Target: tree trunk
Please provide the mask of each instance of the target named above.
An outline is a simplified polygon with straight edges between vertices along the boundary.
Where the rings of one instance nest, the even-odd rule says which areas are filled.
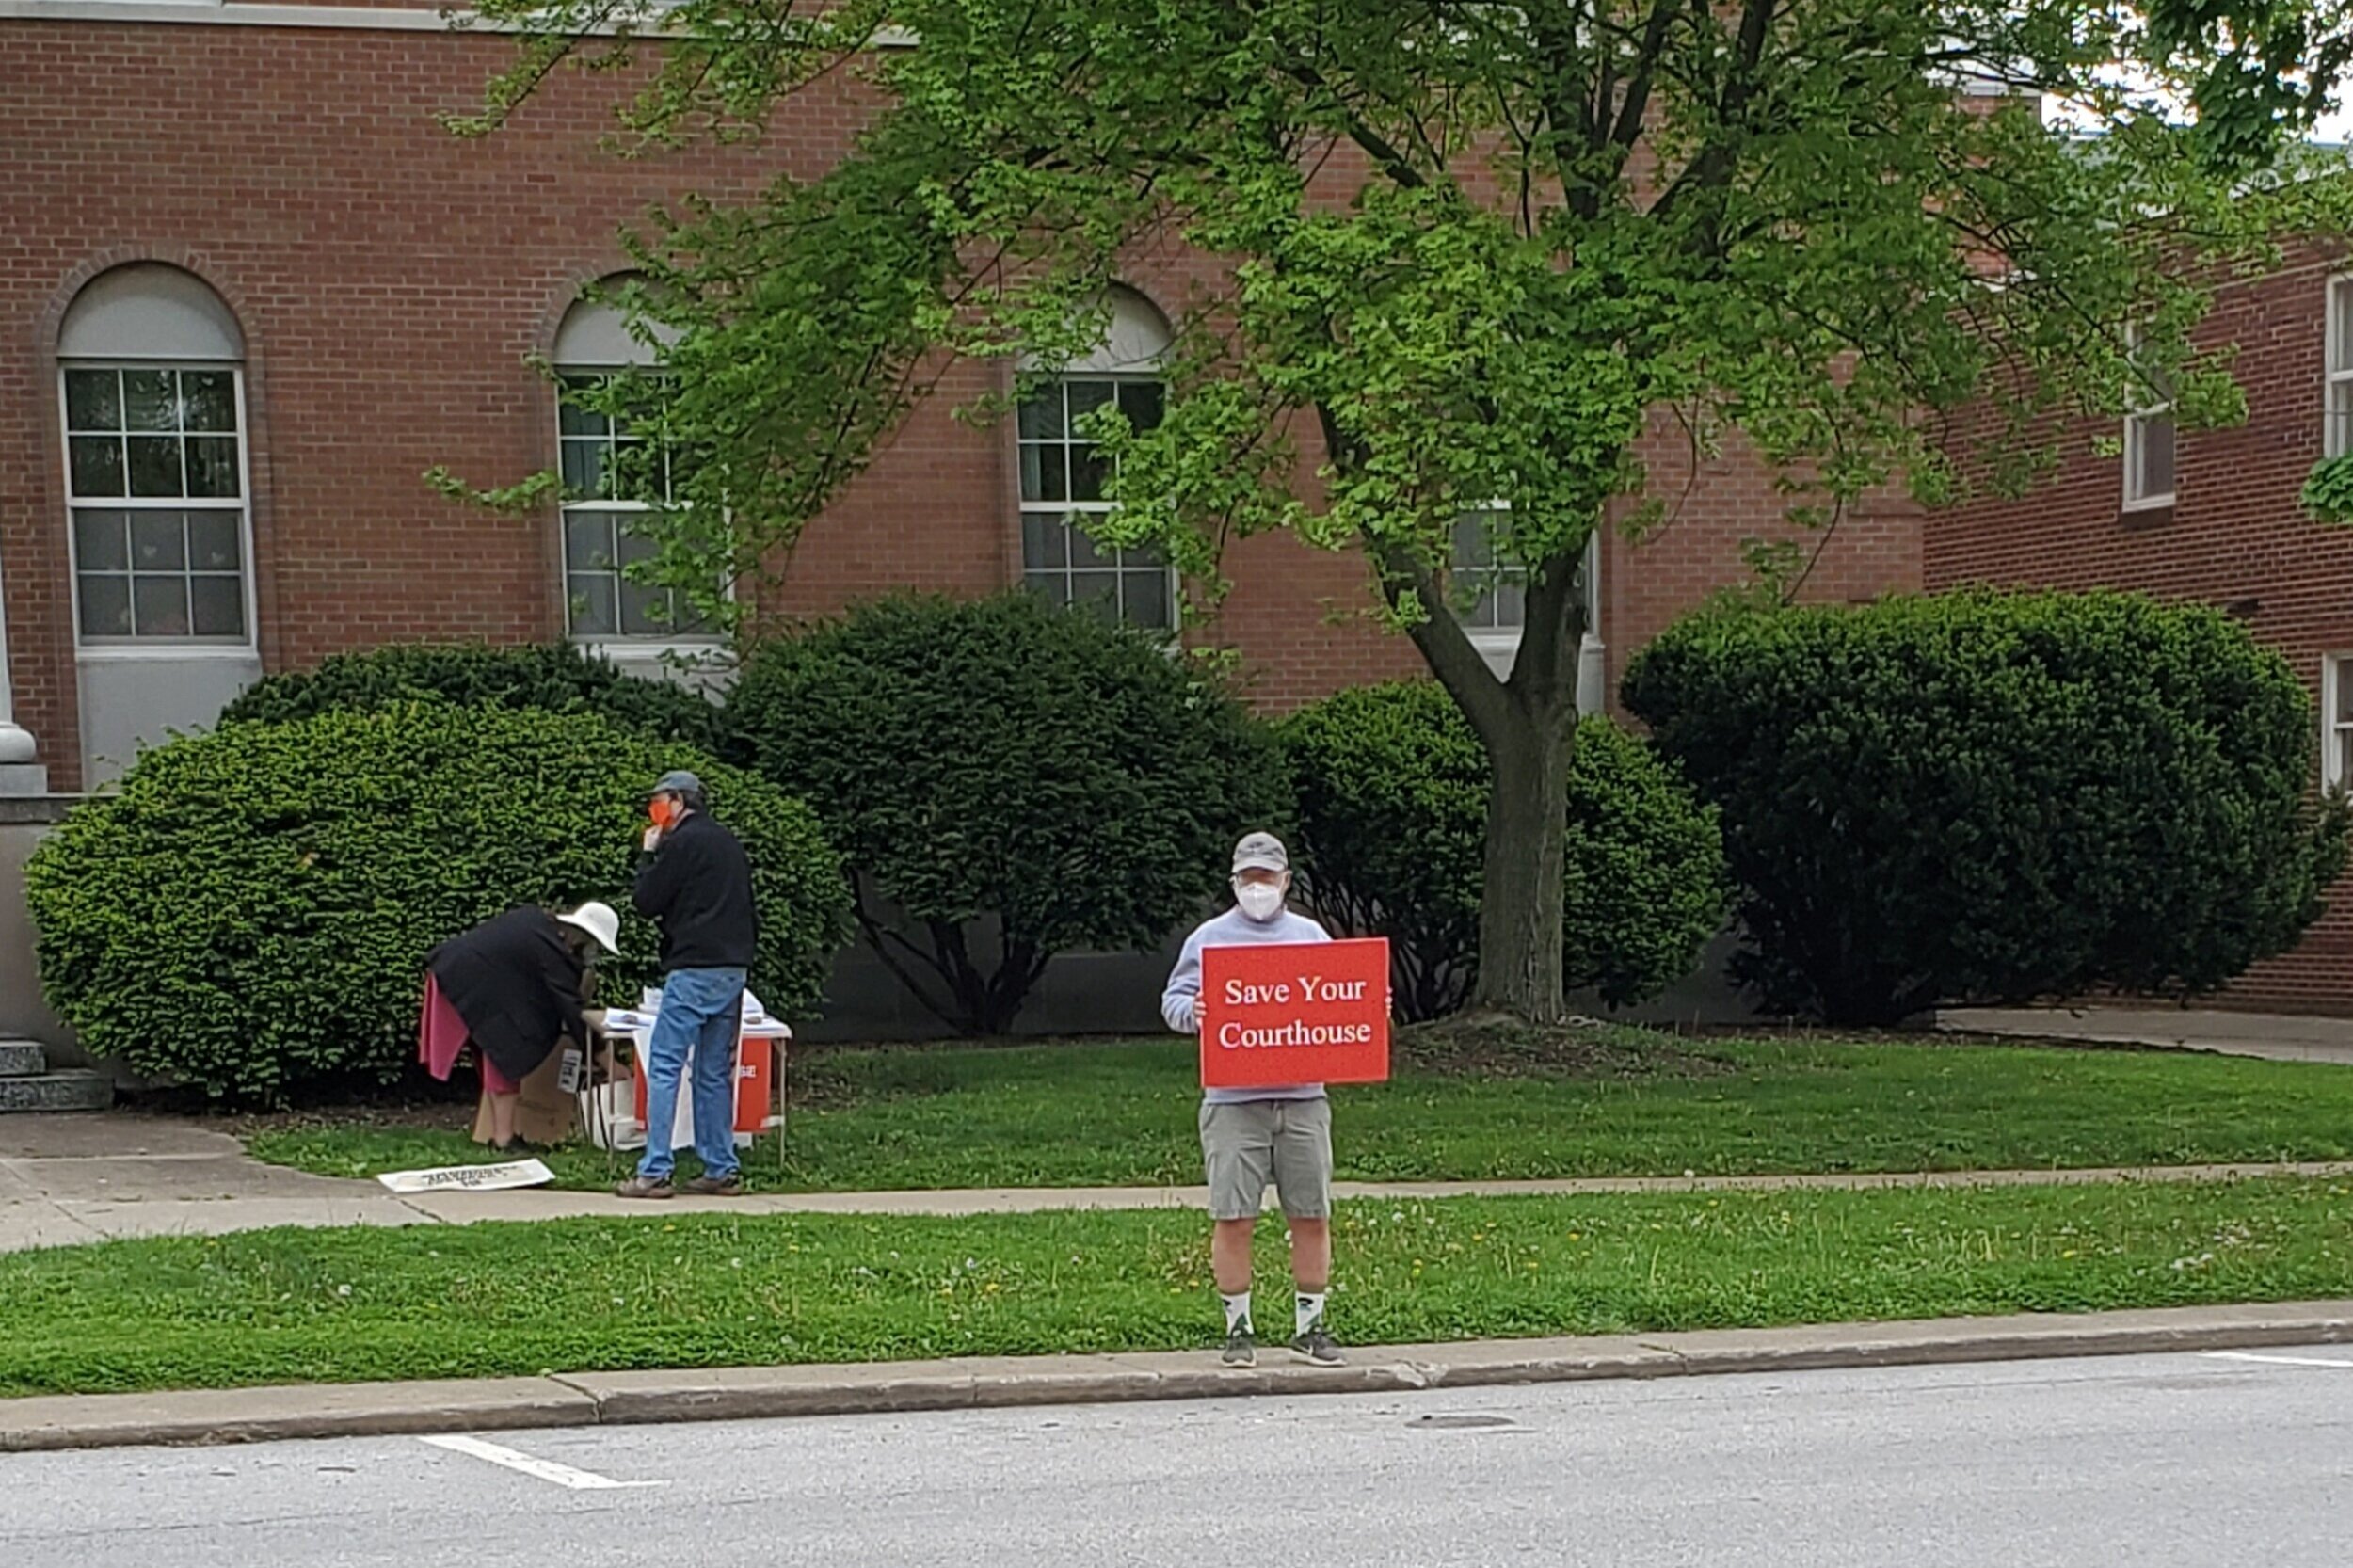
[[[1564,723],[1561,715],[1519,713],[1512,733],[1487,742],[1492,772],[1486,828],[1478,976],[1468,1003],[1474,1012],[1499,1012],[1541,1025],[1561,1022],[1569,1016],[1563,982],[1564,834],[1573,706]]]

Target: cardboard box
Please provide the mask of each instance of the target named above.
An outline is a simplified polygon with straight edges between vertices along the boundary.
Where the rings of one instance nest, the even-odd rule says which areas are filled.
[[[565,1054],[581,1048],[572,1042],[563,1039],[541,1064],[522,1080],[516,1118],[516,1135],[530,1144],[552,1145],[570,1140],[577,1128],[577,1096],[562,1089]],[[472,1134],[474,1143],[485,1144],[491,1143],[490,1104],[487,1091],[481,1097]]]

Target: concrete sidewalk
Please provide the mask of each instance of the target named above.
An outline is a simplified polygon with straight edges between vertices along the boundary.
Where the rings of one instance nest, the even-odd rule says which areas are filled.
[[[318,1176],[252,1161],[231,1136],[179,1124],[118,1114],[33,1118],[9,1124],[0,1149],[0,1252],[139,1236],[216,1235],[275,1227],[396,1226],[589,1218],[657,1218],[697,1212],[743,1215],[853,1214],[955,1216],[986,1213],[1204,1208],[1208,1193],[1200,1186],[1006,1189],[749,1194],[729,1200],[683,1196],[665,1202],[625,1201],[606,1192],[535,1189],[394,1197],[376,1183]],[[2353,1161],[1995,1171],[1334,1184],[1337,1198],[1396,1201],[1459,1197],[1968,1187],[2353,1176]]]
[[[0,1452],[488,1431],[1312,1393],[1364,1393],[1545,1383],[2331,1344],[2353,1340],[2353,1301],[2222,1307],[1362,1348],[1339,1369],[1289,1364],[1229,1371],[1209,1352],[955,1359],[925,1362],[556,1374],[471,1382],[352,1384],[0,1400]]]
[[[2194,1050],[2288,1061],[2319,1062],[2353,1065],[2353,1018],[2143,1007],[2088,1006],[2007,1009],[1947,1009],[1935,1014],[1934,1028],[1945,1032],[2074,1044],[2134,1046]]]

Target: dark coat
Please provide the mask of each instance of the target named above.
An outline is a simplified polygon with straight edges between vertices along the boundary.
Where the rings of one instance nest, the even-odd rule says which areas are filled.
[[[632,897],[637,911],[657,922],[661,932],[664,972],[682,969],[749,968],[755,962],[758,930],[751,869],[746,854],[731,831],[700,811],[691,813],[663,834],[653,854],[639,864]]]
[[[585,1043],[582,1006],[584,960],[573,952],[561,923],[545,909],[518,906],[440,945],[431,954],[427,965],[441,992],[465,1023],[476,1048],[505,1076],[519,1081],[545,1061],[561,1038]]]

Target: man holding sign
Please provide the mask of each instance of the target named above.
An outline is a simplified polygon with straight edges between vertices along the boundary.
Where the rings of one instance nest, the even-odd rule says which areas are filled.
[[[1273,835],[1254,832],[1239,842],[1231,864],[1236,907],[1204,923],[1189,936],[1162,996],[1162,1016],[1173,1031],[1201,1035],[1206,1090],[1199,1121],[1213,1224],[1212,1267],[1226,1318],[1225,1365],[1244,1368],[1256,1365],[1255,1327],[1251,1313],[1252,1240],[1267,1184],[1273,1181],[1290,1228],[1296,1295],[1292,1354],[1316,1366],[1339,1367],[1344,1359],[1325,1325],[1325,1303],[1331,1267],[1330,1196],[1332,1164],[1330,1107],[1321,1082],[1265,1082],[1268,1073],[1282,1070],[1282,1030],[1250,1029],[1236,1020],[1234,1008],[1257,998],[1250,982],[1225,975],[1229,951],[1331,944],[1321,924],[1286,907],[1290,877],[1287,850]],[[1220,1084],[1228,1057],[1241,1076]],[[1204,997],[1205,962],[1216,990]],[[1253,952],[1249,958],[1274,960],[1276,954]],[[1385,1052],[1385,979],[1382,1045]]]

